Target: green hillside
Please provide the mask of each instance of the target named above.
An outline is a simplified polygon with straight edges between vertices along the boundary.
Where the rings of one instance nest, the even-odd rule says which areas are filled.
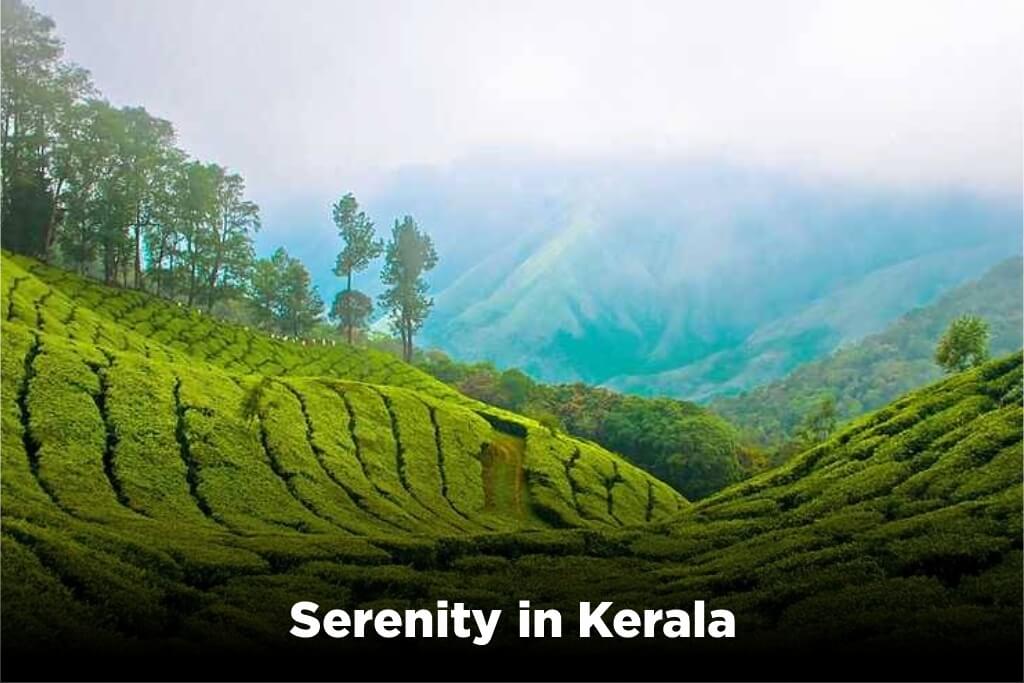
[[[357,535],[395,532],[445,533],[552,526],[616,526],[647,521],[677,511],[684,502],[677,493],[624,461],[591,444],[553,435],[533,422],[467,399],[421,372],[385,354],[339,346],[280,340],[225,323],[142,293],[114,290],[26,260],[4,257],[4,385],[10,429],[4,431],[10,453],[25,450],[26,459],[5,458],[11,485],[44,492],[52,504],[75,516],[98,520],[125,518],[132,525],[192,519],[208,530],[252,533],[290,530]],[[503,479],[492,476],[503,456],[490,454],[500,444],[516,454],[514,471]],[[518,492],[513,503],[497,504],[509,486]]]
[[[835,398],[839,419],[848,419],[879,407],[908,391],[937,379],[942,374],[933,359],[936,342],[952,320],[966,313],[982,316],[990,326],[992,355],[1011,353],[1022,346],[1022,260],[1018,257],[1003,261],[980,278],[955,288],[930,305],[911,311],[885,330],[839,350],[826,358],[802,366],[786,377],[735,397],[718,398],[711,404],[714,410],[741,428],[747,438],[765,445],[777,444],[791,437],[803,418],[826,394]]]
[[[375,353],[270,338],[193,313],[150,296],[106,288],[26,260],[4,256],[2,266],[2,565],[3,635],[8,676],[88,675],[89,658],[117,657],[125,678],[157,664],[168,678],[215,658],[235,677],[280,677],[319,660],[327,668],[386,644],[296,640],[287,635],[290,606],[298,599],[348,607],[431,607],[443,598],[501,610],[513,621],[518,598],[563,609],[568,634],[580,600],[611,600],[634,609],[690,607],[698,598],[734,611],[742,638],[734,643],[609,640],[517,641],[510,625],[486,654],[504,653],[507,676],[534,674],[546,644],[589,655],[572,660],[581,676],[625,676],[641,653],[648,662],[677,662],[684,651],[687,675],[737,678],[773,661],[785,667],[800,652],[872,654],[901,650],[902,666],[924,677],[955,675],[966,652],[984,653],[970,670],[982,678],[1020,674],[1021,602],[1021,355],[1014,354],[912,394],[850,425],[826,443],[777,468],[691,505],[663,484],[591,443],[554,435],[531,420],[476,403],[407,365]],[[474,677],[467,669],[421,669],[420,676]],[[469,656],[474,646],[451,643],[433,651]],[[391,659],[393,666],[429,666],[438,660]],[[854,677],[871,658],[852,657],[846,670]]]

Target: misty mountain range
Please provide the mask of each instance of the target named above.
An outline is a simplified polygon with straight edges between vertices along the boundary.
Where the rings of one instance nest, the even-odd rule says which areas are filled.
[[[879,330],[909,310],[925,304],[1021,250],[1021,209],[1014,202],[953,191],[893,191],[713,164],[661,163],[637,164],[491,165],[480,163],[437,169],[419,169],[398,175],[371,200],[374,208],[413,214],[435,237],[442,264],[432,278],[436,306],[423,332],[422,345],[436,345],[462,360],[491,360],[500,367],[518,366],[537,378],[553,382],[581,380],[641,394],[664,394],[701,400],[723,393],[735,393],[782,376],[793,368]]]

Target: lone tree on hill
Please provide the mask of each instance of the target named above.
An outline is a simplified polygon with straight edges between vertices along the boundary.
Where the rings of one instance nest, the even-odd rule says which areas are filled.
[[[383,249],[383,242],[375,237],[374,224],[359,207],[357,200],[352,193],[348,193],[333,205],[332,216],[344,245],[343,250],[338,254],[334,274],[346,278],[346,289],[335,298],[331,313],[345,331],[349,345],[353,344],[353,331],[364,327],[372,311],[372,301],[365,295],[352,289],[352,275],[366,268],[372,260],[380,255]]]
[[[401,337],[404,359],[408,362],[412,360],[414,334],[421,328],[434,301],[427,296],[428,286],[422,275],[434,268],[437,262],[437,255],[430,237],[421,231],[411,216],[405,216],[402,221],[396,220],[392,230],[392,237],[386,248],[384,268],[381,277],[387,288],[379,298],[380,302],[389,312],[392,329]]]
[[[955,373],[980,365],[988,359],[989,355],[988,343],[990,334],[988,324],[979,316],[965,314],[954,320],[949,326],[937,345],[935,356],[936,363],[940,365],[946,373]]]

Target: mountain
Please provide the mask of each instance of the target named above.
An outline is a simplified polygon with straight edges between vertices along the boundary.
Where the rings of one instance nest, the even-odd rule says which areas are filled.
[[[639,666],[678,665],[684,647],[687,672],[701,678],[749,678],[764,670],[802,679],[839,660],[850,677],[893,677],[1021,677],[1022,358],[1019,352],[906,395],[785,464],[691,505],[656,480],[593,444],[554,435],[531,420],[470,400],[402,362],[359,349],[275,339],[141,293],[109,288],[6,254],[0,264],[2,325],[2,582],[4,667],[8,678],[160,678],[202,672],[213,678],[281,678],[300,667],[304,678],[337,678],[337,672],[476,679],[488,661],[513,677],[542,676],[553,654],[586,678],[622,678]],[[466,601],[471,608],[503,609],[507,622],[486,649],[462,640],[294,638],[288,614],[299,599],[326,609],[437,610],[440,601]],[[697,602],[735,614],[736,639],[575,638],[580,601],[610,601],[618,609],[698,609]],[[565,615],[563,640],[516,638],[516,608],[523,598]]]
[[[775,444],[788,438],[804,416],[824,394],[834,396],[839,419],[847,419],[878,407],[911,389],[935,380],[941,373],[933,359],[935,343],[954,318],[969,313],[983,317],[990,325],[992,353],[999,356],[1021,347],[1023,326],[1021,307],[1024,263],[1019,257],[1003,261],[978,279],[964,284],[946,293],[933,303],[907,313],[882,332],[848,345],[823,359],[805,364],[784,378],[735,397],[716,398],[712,403],[713,410],[742,428],[747,436],[760,443]]]
[[[1021,251],[1019,202],[950,191],[887,190],[708,163],[653,162],[640,165],[593,161],[543,167],[508,162],[498,169],[481,161],[430,172],[424,168],[381,189],[368,203],[376,207],[406,207],[435,239],[444,269],[430,277],[436,303],[419,340],[467,361],[490,360],[500,367],[517,367],[545,382],[583,381],[637,393],[705,400],[718,392],[735,393],[782,376],[798,365],[881,329],[899,316]]]

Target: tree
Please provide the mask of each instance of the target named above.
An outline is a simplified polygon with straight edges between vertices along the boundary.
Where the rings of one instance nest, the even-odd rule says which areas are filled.
[[[738,460],[739,444],[735,429],[719,417],[686,403],[664,398],[648,399],[632,396],[617,396],[615,400],[616,405],[605,413],[603,423],[593,437],[604,446],[623,454],[649,470],[691,499],[700,498],[739,480],[743,474]],[[578,433],[567,423],[570,433]]]
[[[394,222],[391,239],[386,248],[384,269],[381,277],[387,288],[379,298],[382,305],[389,312],[392,329],[401,337],[404,358],[408,363],[412,361],[414,335],[422,326],[434,301],[427,296],[428,286],[422,275],[436,266],[437,257],[432,241],[428,235],[421,231],[411,216],[405,216],[403,220]]]
[[[192,160],[185,167],[184,172],[177,178],[179,185],[175,190],[175,200],[178,204],[177,213],[182,242],[180,255],[186,284],[186,303],[191,306],[199,296],[203,280],[203,261],[205,257],[205,247],[212,242],[211,226],[217,219],[217,186],[221,168],[213,164],[205,164]]]
[[[130,207],[128,218],[130,222],[133,259],[132,270],[134,287],[141,289],[143,285],[143,233],[154,221],[159,210],[157,204],[160,194],[160,185],[164,177],[166,165],[173,162],[174,129],[170,122],[151,116],[143,107],[124,107],[120,112],[122,125],[119,156],[124,168],[126,191],[126,201]]]
[[[226,294],[241,290],[249,275],[255,257],[252,244],[252,235],[260,229],[259,207],[255,203],[244,199],[245,184],[241,175],[228,173],[224,168],[217,166],[215,170],[215,183],[216,220],[211,226],[205,272],[207,296],[207,308],[212,310],[216,302]]]
[[[0,195],[0,220],[3,224],[2,241],[4,247],[47,258],[54,243],[61,214],[61,198],[67,186],[65,155],[67,148],[62,145],[61,129],[76,105],[93,91],[86,71],[62,61],[63,45],[54,32],[54,22],[18,0],[3,0],[0,33],[0,146],[2,150],[2,189]]]
[[[18,0],[2,0],[2,53],[0,59],[0,147],[2,151],[0,202],[3,247],[49,260],[54,257],[83,274],[100,275],[106,283],[155,288],[158,294],[183,297],[190,305],[202,301],[209,308],[246,288],[254,258],[251,235],[259,228],[258,206],[244,198],[244,181],[217,164],[194,162],[174,146],[174,129],[170,122],[152,116],[142,107],[116,108],[96,96],[86,71],[63,61],[63,45],[54,32],[54,22]]]
[[[323,309],[323,303],[316,288],[312,283],[308,272],[301,261],[288,255],[284,248],[278,248],[269,259],[259,259],[253,269],[251,297],[257,312],[257,320],[263,327],[299,337],[308,332],[320,319]]]
[[[368,297],[352,290],[352,275],[366,268],[372,260],[383,252],[383,240],[376,239],[373,222],[359,208],[357,200],[352,193],[348,193],[332,206],[332,217],[344,245],[343,250],[338,254],[334,274],[346,278],[346,288],[343,296],[336,298],[332,313],[340,310],[345,314],[338,318],[342,326],[346,331],[348,343],[353,344],[353,330],[360,326],[355,324],[361,320],[358,314],[365,310],[364,321],[372,312],[372,304],[366,309]]]
[[[371,299],[361,292],[349,289],[338,293],[335,298],[329,316],[338,323],[340,329],[346,332],[349,345],[353,343],[353,330],[365,331],[374,307]]]
[[[955,373],[980,365],[989,358],[989,326],[985,320],[975,315],[965,314],[952,321],[938,343],[935,353],[935,362],[947,373]]]
[[[804,444],[811,445],[821,443],[827,440],[835,430],[838,421],[836,403],[833,396],[827,395],[820,399],[815,408],[805,415],[796,433]]]
[[[499,387],[504,405],[502,406],[514,411],[520,411],[527,403],[535,384],[531,378],[517,368],[512,368],[501,373],[499,380]]]

